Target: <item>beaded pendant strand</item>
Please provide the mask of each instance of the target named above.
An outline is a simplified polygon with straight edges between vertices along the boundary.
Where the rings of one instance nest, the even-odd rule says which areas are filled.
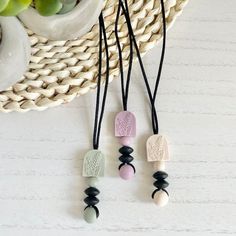
[[[155,203],[159,206],[164,206],[168,203],[169,199],[169,194],[166,189],[169,185],[169,183],[165,180],[168,176],[169,175],[165,172],[165,162],[170,160],[169,159],[169,154],[167,141],[164,136],[158,134],[156,135],[152,135],[152,136],[148,138],[146,145],[147,155],[147,161],[153,163],[153,167],[155,172],[153,175],[154,180],[156,181],[152,184],[156,187],[156,191],[155,189],[152,194],[152,198],[153,198]]]
[[[105,164],[105,160],[104,156],[101,151],[97,150],[92,150],[88,152],[87,152],[84,158],[83,169],[83,177],[87,177],[87,182],[89,186],[85,191],[85,193],[87,196],[84,200],[84,201],[87,205],[84,210],[84,218],[88,223],[92,223],[96,221],[96,220],[99,216],[99,211],[97,207],[96,206],[99,202],[99,198],[98,200],[97,195],[101,192],[96,188],[98,180],[98,177],[103,177],[104,175]]]
[[[130,146],[132,139],[136,134],[136,121],[135,117],[132,112],[124,111],[119,113],[118,113],[115,119],[115,136],[119,138],[120,144],[123,145],[119,150],[119,151],[121,155],[118,159],[122,162],[121,163],[119,167],[119,173],[121,178],[125,180],[128,180],[132,178],[135,172],[135,168],[131,163],[134,158],[129,154],[132,154],[133,150]]]
[[[164,206],[168,203],[169,199],[169,194],[166,189],[169,184],[165,179],[169,176],[165,171],[165,161],[169,160],[168,144],[166,140],[163,136],[159,134],[159,129],[158,118],[155,105],[156,97],[161,75],[165,52],[166,42],[166,24],[165,13],[164,0],[160,0],[160,4],[162,15],[163,28],[162,26],[163,34],[163,42],[159,67],[154,88],[154,92],[152,93],[146,73],[142,60],[138,45],[132,28],[127,0],[119,0],[120,3],[126,18],[127,23],[129,30],[129,34],[131,34],[133,40],[141,70],[144,80],[150,102],[151,108],[151,112],[152,126],[154,135],[148,138],[146,145],[147,153],[147,160],[154,163],[154,169],[155,173],[152,175],[155,179],[154,185],[156,189],[152,194],[153,201],[159,206]]]
[[[94,121],[93,142],[93,150],[88,151],[84,157],[83,168],[83,176],[87,178],[87,182],[89,187],[84,191],[87,196],[84,200],[85,204],[87,205],[84,210],[84,220],[88,223],[94,223],[99,216],[99,210],[96,205],[100,202],[97,196],[100,192],[97,187],[97,183],[98,177],[103,177],[105,168],[105,158],[103,153],[99,149],[99,144],[102,122],[105,109],[106,100],[108,88],[109,80],[109,56],[107,40],[103,14],[101,13],[99,20],[99,62],[97,90],[96,100],[95,117]],[[106,77],[105,84],[101,106],[101,110],[100,107],[101,80],[102,68],[102,48],[103,44],[102,43],[103,39],[105,44],[106,64]]]
[[[136,134],[136,119],[134,114],[127,110],[128,104],[128,99],[132,68],[133,60],[133,43],[131,35],[129,35],[130,47],[129,46],[130,51],[129,56],[130,56],[129,61],[129,66],[128,70],[126,83],[125,84],[124,77],[123,64],[122,45],[119,38],[118,25],[121,12],[121,3],[119,0],[117,14],[115,24],[115,33],[117,46],[118,50],[119,60],[121,87],[122,98],[123,110],[116,115],[115,120],[115,136],[119,138],[119,141],[122,146],[119,150],[120,154],[119,160],[121,163],[119,166],[119,174],[122,179],[127,180],[131,179],[134,175],[136,171],[134,165],[130,163],[135,159],[129,154],[133,154],[133,150],[131,146],[132,138],[134,138]]]

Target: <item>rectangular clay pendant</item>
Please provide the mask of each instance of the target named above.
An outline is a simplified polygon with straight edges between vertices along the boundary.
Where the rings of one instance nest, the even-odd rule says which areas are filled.
[[[128,111],[122,111],[117,114],[115,120],[115,136],[118,137],[134,137],[136,134],[136,119],[133,113],[132,113]]]
[[[147,153],[147,160],[150,162],[161,161],[165,161],[169,160],[169,156],[168,145],[166,138],[164,136],[157,134],[156,135],[152,135],[152,136],[148,138],[146,145]]]
[[[100,177],[104,176],[105,164],[105,158],[102,152],[98,150],[89,150],[91,151],[87,152],[84,158],[83,167],[83,176],[86,177]]]

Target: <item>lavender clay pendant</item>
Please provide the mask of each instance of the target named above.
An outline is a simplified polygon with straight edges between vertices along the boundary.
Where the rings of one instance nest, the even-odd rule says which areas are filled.
[[[146,145],[147,149],[147,160],[154,163],[154,168],[155,174],[154,172],[153,177],[155,181],[153,185],[157,188],[153,191],[152,195],[153,201],[154,199],[155,204],[161,207],[165,206],[168,203],[169,199],[169,194],[166,189],[168,187],[169,183],[165,180],[168,176],[168,175],[165,171],[164,173],[165,167],[165,161],[169,161],[169,157],[168,144],[166,139],[164,136],[157,134],[150,136],[149,138]]]
[[[127,137],[135,137],[136,135],[136,119],[133,113],[132,113],[128,111],[122,111],[117,114],[115,120],[115,136],[118,137],[126,136]]]
[[[119,168],[119,174],[122,179],[127,180],[131,179],[134,175],[135,171],[135,167],[131,164],[134,158],[130,155],[133,151],[133,150],[130,146],[133,137],[135,137],[136,133],[136,119],[133,113],[132,113],[128,111],[122,111],[117,114],[115,120],[115,136],[119,138],[121,145],[123,145],[119,150],[119,151],[122,155],[118,159],[122,162]]]

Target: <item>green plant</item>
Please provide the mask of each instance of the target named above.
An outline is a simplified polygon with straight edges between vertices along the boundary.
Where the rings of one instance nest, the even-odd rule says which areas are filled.
[[[40,15],[45,16],[51,16],[57,14],[64,14],[70,11],[74,8],[78,1],[79,0],[1,0],[0,3],[0,15],[3,16],[15,16],[17,15],[24,10],[25,10],[31,5],[33,5]]]

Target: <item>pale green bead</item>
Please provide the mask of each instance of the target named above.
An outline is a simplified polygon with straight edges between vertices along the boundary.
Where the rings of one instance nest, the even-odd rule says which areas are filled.
[[[97,215],[95,209],[92,207],[87,207],[84,211],[84,220],[88,223],[94,223],[97,219]]]
[[[92,187],[96,187],[96,186],[98,182],[98,178],[94,177],[89,177],[88,180],[88,185]]]

